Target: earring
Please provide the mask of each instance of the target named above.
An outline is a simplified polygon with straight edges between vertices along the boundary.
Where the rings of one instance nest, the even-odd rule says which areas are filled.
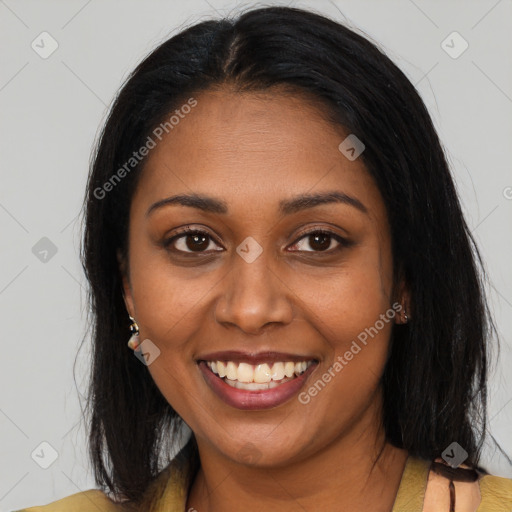
[[[132,334],[127,344],[130,349],[136,350],[140,344],[139,337],[139,329],[138,325],[135,320],[135,319],[130,316],[129,317],[132,322],[132,323],[129,328]]]
[[[404,323],[407,323],[408,322],[408,318],[409,318],[404,309]]]

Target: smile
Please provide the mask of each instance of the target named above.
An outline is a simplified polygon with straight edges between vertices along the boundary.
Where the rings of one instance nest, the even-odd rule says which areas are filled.
[[[207,361],[206,363],[213,373],[217,375],[221,378],[229,385],[238,389],[253,390],[258,390],[271,389],[283,384],[293,379],[302,374],[313,364],[312,360],[293,363],[292,361],[284,362],[266,363],[254,365],[243,362],[238,363],[233,361]]]
[[[199,368],[208,387],[223,401],[234,408],[248,410],[261,410],[276,407],[288,401],[298,393],[318,364],[317,359],[309,359],[290,361],[285,359],[280,362],[275,355],[265,363],[261,356],[253,358],[253,364],[249,364],[250,357],[244,357],[245,361],[235,361],[227,359],[211,358],[197,361]]]

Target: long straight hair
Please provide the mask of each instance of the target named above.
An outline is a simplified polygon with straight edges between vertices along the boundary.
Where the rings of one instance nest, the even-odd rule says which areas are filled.
[[[165,41],[140,63],[120,90],[99,139],[91,167],[85,204],[85,230],[82,249],[83,265],[91,288],[93,361],[88,401],[90,420],[89,448],[97,484],[128,504],[153,504],[156,481],[160,493],[169,475],[162,468],[168,468],[181,419],[160,392],[144,365],[126,348],[129,321],[123,298],[117,251],[126,256],[130,205],[145,159],[139,163],[106,193],[104,186],[131,157],[163,119],[196,93],[229,85],[234,91],[270,91],[282,88],[315,98],[333,123],[356,135],[367,146],[360,158],[375,181],[385,202],[390,224],[395,279],[404,278],[410,292],[410,323],[393,328],[389,358],[382,379],[384,403],[383,423],[388,441],[416,456],[432,460],[455,440],[469,453],[466,464],[478,464],[486,423],[487,342],[494,330],[482,286],[482,262],[463,215],[445,155],[425,105],[411,83],[393,62],[371,42],[344,26],[321,15],[296,8],[272,7],[251,10],[233,19],[228,18],[201,22]],[[187,457],[197,459],[193,436]]]

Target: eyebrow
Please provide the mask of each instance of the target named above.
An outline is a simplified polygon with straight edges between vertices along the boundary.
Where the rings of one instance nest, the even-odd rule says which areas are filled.
[[[287,215],[318,206],[319,205],[337,203],[349,205],[368,215],[368,211],[364,204],[356,198],[339,191],[332,191],[328,192],[311,194],[303,194],[279,202],[279,214]],[[198,194],[178,194],[158,201],[151,205],[146,214],[147,217],[154,211],[162,207],[170,205],[178,205],[192,207],[208,213],[224,214],[228,214],[228,205],[223,201],[209,196]]]

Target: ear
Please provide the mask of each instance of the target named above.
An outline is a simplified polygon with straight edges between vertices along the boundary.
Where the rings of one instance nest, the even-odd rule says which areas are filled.
[[[127,263],[126,259],[119,249],[117,252],[117,259],[122,280],[123,296],[125,304],[127,310],[129,315],[133,318],[135,318],[135,311],[132,291],[129,279],[128,263]]]
[[[410,296],[410,292],[409,287],[404,278],[402,278],[399,283],[397,290],[395,302],[396,302],[400,305],[400,309],[397,308],[397,313],[395,316],[395,324],[405,324],[411,319]]]

